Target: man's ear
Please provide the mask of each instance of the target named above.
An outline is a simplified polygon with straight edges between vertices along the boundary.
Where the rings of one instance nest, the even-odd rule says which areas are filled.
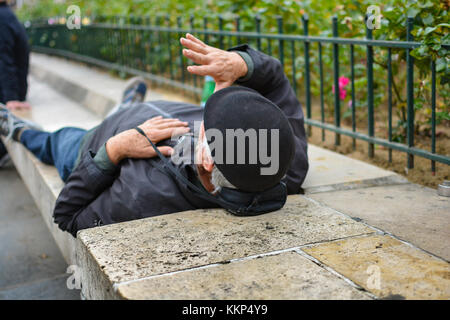
[[[208,155],[205,149],[203,149],[202,166],[204,169],[206,171],[211,173],[214,167],[214,162],[212,158]]]

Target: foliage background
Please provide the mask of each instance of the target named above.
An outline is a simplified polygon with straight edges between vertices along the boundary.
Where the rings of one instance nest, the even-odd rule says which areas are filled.
[[[366,0],[341,0],[338,5],[334,1],[292,0],[279,1],[273,0],[220,0],[216,1],[178,0],[153,1],[141,0],[93,0],[67,1],[63,3],[56,3],[51,0],[42,0],[31,6],[25,6],[17,13],[22,21],[45,17],[64,16],[68,5],[75,4],[79,6],[84,16],[104,16],[121,15],[148,16],[169,15],[170,23],[175,26],[177,17],[181,15],[184,26],[189,27],[189,17],[193,15],[195,26],[201,28],[203,17],[209,18],[209,28],[217,29],[218,14],[224,16],[224,30],[235,30],[234,19],[238,14],[241,18],[241,31],[255,31],[255,15],[261,15],[261,28],[263,33],[277,33],[276,15],[283,17],[285,34],[303,34],[301,16],[306,12],[309,17],[309,34],[326,37],[331,36],[331,17],[337,15],[339,22],[339,36],[349,38],[364,38],[365,32],[364,16],[368,5],[379,5],[383,16],[381,28],[373,32],[374,39],[406,40],[406,16],[414,16],[413,40],[422,42],[422,46],[412,51],[415,58],[415,87],[416,131],[421,134],[430,135],[431,96],[430,67],[431,60],[435,61],[438,79],[437,122],[448,126],[450,121],[450,58],[448,50],[442,49],[442,43],[450,44],[449,27],[449,0],[386,0],[382,1]],[[394,140],[404,141],[406,122],[406,70],[405,66],[406,54],[405,49],[392,49],[395,94],[393,103],[396,117]],[[355,46],[355,76],[356,106],[350,104],[350,93],[342,101],[343,118],[349,120],[352,107],[359,108],[358,118],[364,128],[367,88],[365,57],[366,49],[360,46]],[[387,49],[374,48],[375,105],[377,109],[378,118],[385,118],[387,98]],[[333,113],[332,66],[331,46],[324,47],[325,100],[327,113],[331,117]],[[311,89],[314,96],[319,96],[318,58],[317,49],[311,46]],[[349,78],[350,74],[348,46],[340,46],[340,75]],[[302,47],[295,58],[296,78],[299,88],[303,88],[303,71],[304,61]],[[287,58],[285,70],[289,77],[292,73],[290,57]]]

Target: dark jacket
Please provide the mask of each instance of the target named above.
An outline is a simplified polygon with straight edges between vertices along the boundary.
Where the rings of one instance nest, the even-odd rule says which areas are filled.
[[[148,104],[142,104],[118,112],[105,119],[95,132],[89,142],[85,144],[81,161],[69,177],[57,200],[54,212],[54,220],[62,230],[67,230],[75,236],[78,230],[101,225],[195,209],[218,207],[214,204],[201,199],[167,173],[163,167],[159,158],[145,159],[126,159],[122,161],[117,172],[109,175],[98,168],[93,160],[96,151],[112,136],[141,124],[148,119],[161,114],[189,122],[192,131],[194,121],[201,121],[203,110],[197,106],[179,102],[155,101]],[[295,134],[295,158],[285,180],[289,194],[299,193],[308,169],[307,146],[302,108],[294,93],[279,61],[245,45],[233,49],[247,52],[253,60],[254,70],[250,79],[241,84],[257,91],[280,107],[288,118]],[[182,165],[178,166],[182,174],[198,184],[194,165]],[[159,144],[169,144],[167,140]]]
[[[27,79],[29,64],[29,47],[26,33],[24,28],[17,19],[9,7],[4,3],[0,3],[0,102],[5,103],[9,101],[25,101],[27,92]]]

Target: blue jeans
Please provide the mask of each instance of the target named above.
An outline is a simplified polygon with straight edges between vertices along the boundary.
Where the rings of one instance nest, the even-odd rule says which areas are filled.
[[[44,163],[55,166],[62,180],[66,181],[73,169],[79,150],[81,141],[87,131],[83,129],[71,127],[66,127],[52,133],[29,129],[23,131],[20,137],[20,142],[29,150],[41,161]]]

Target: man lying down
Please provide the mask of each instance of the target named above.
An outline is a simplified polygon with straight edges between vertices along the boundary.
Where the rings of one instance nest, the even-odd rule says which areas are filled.
[[[77,231],[92,227],[194,209],[223,207],[233,214],[241,216],[256,215],[280,209],[285,203],[287,194],[299,194],[308,169],[307,148],[302,108],[294,93],[279,61],[246,45],[242,45],[225,51],[207,45],[188,33],[180,42],[185,47],[183,54],[197,64],[186,68],[190,73],[202,76],[211,75],[216,83],[216,89],[203,108],[186,103],[165,101],[143,102],[146,91],[145,81],[135,78],[126,89],[120,107],[99,125],[88,131],[77,128],[67,127],[52,133],[45,132],[11,114],[5,107],[0,110],[0,133],[21,143],[43,162],[55,166],[65,184],[55,204],[54,220],[61,228],[76,237]]]

